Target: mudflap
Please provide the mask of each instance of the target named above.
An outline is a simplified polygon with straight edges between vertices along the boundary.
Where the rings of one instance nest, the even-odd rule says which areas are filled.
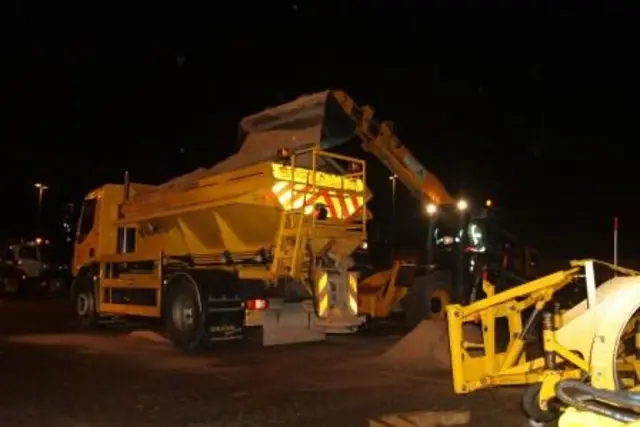
[[[286,303],[282,301],[278,301],[270,300],[270,306],[263,314],[262,329],[263,335],[262,340],[263,346],[269,346],[307,342],[322,341],[326,338],[325,334],[316,324],[316,316],[313,310],[303,303]]]
[[[207,340],[211,343],[222,341],[242,340],[244,336],[244,324],[245,310],[241,299],[237,297],[233,298],[218,297],[218,298],[209,295],[205,302],[206,317],[205,320],[205,326],[207,334]]]

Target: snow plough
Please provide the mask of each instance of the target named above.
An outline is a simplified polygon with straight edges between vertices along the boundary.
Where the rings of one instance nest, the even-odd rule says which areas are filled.
[[[454,304],[447,306],[447,312],[454,391],[459,394],[467,394],[477,390],[500,386],[528,385],[523,397],[523,408],[530,419],[538,423],[554,422],[560,417],[560,426],[570,427],[603,426],[618,426],[640,421],[640,394],[634,392],[640,384],[640,317],[640,272],[595,260],[572,261],[570,267],[502,292],[496,292],[493,284],[486,280],[482,283],[488,297],[466,306]],[[567,305],[559,295],[563,289],[576,283],[584,289],[586,297],[582,302]],[[481,339],[469,340],[465,334],[465,326],[472,326],[481,331]],[[498,339],[501,330],[509,337],[506,341]]]

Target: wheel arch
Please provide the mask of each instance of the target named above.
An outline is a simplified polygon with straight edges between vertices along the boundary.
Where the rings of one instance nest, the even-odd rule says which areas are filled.
[[[179,284],[185,284],[191,286],[195,292],[199,310],[202,311],[204,306],[203,305],[201,288],[199,284],[193,276],[191,271],[186,270],[170,271],[165,277],[163,281],[163,294],[168,295],[171,289]],[[167,298],[163,298],[163,305],[167,303]]]
[[[233,285],[237,285],[240,290],[241,282],[237,275],[229,271],[217,269],[203,270],[186,269],[182,270],[175,270],[167,272],[163,281],[163,294],[167,295],[171,288],[178,283],[188,284],[195,290],[199,309],[203,311],[205,302],[203,300],[206,288],[213,285],[219,285],[232,282]],[[164,297],[162,301],[167,301]]]
[[[84,265],[79,269],[77,274],[73,278],[70,288],[70,296],[73,300],[76,296],[76,292],[79,287],[84,285],[93,284],[95,280],[95,278],[99,273],[99,263],[95,262],[91,262],[91,263]]]

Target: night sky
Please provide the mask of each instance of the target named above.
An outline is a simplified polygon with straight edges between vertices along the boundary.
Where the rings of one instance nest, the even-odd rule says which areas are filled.
[[[53,223],[65,202],[82,200],[83,194],[107,181],[119,182],[127,168],[135,181],[158,183],[201,166],[212,165],[236,150],[237,121],[243,116],[304,94],[329,88],[344,89],[360,103],[373,105],[383,119],[393,120],[400,136],[427,168],[439,175],[448,188],[481,202],[489,196],[502,210],[508,227],[543,251],[563,256],[610,256],[612,216],[620,215],[621,257],[638,257],[640,193],[636,176],[639,129],[638,120],[638,2],[630,2],[461,2],[357,1],[329,2],[165,2],[145,3],[143,8],[131,4],[34,2],[23,0],[7,10],[8,25],[3,25],[2,115],[0,157],[3,202],[1,234],[16,236],[33,232],[37,197],[34,182],[47,183],[43,208]],[[381,221],[389,218],[390,185],[384,168],[371,167],[371,185],[377,201],[373,206]],[[398,204],[413,212],[409,194],[401,189]]]

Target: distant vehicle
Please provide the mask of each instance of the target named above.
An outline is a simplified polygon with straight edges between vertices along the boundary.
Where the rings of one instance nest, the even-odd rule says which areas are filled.
[[[36,239],[32,241],[15,240],[8,242],[0,254],[0,293],[9,294],[41,292],[51,295],[68,291],[69,277],[68,266],[64,261],[64,254],[60,249],[52,246],[48,240]]]

